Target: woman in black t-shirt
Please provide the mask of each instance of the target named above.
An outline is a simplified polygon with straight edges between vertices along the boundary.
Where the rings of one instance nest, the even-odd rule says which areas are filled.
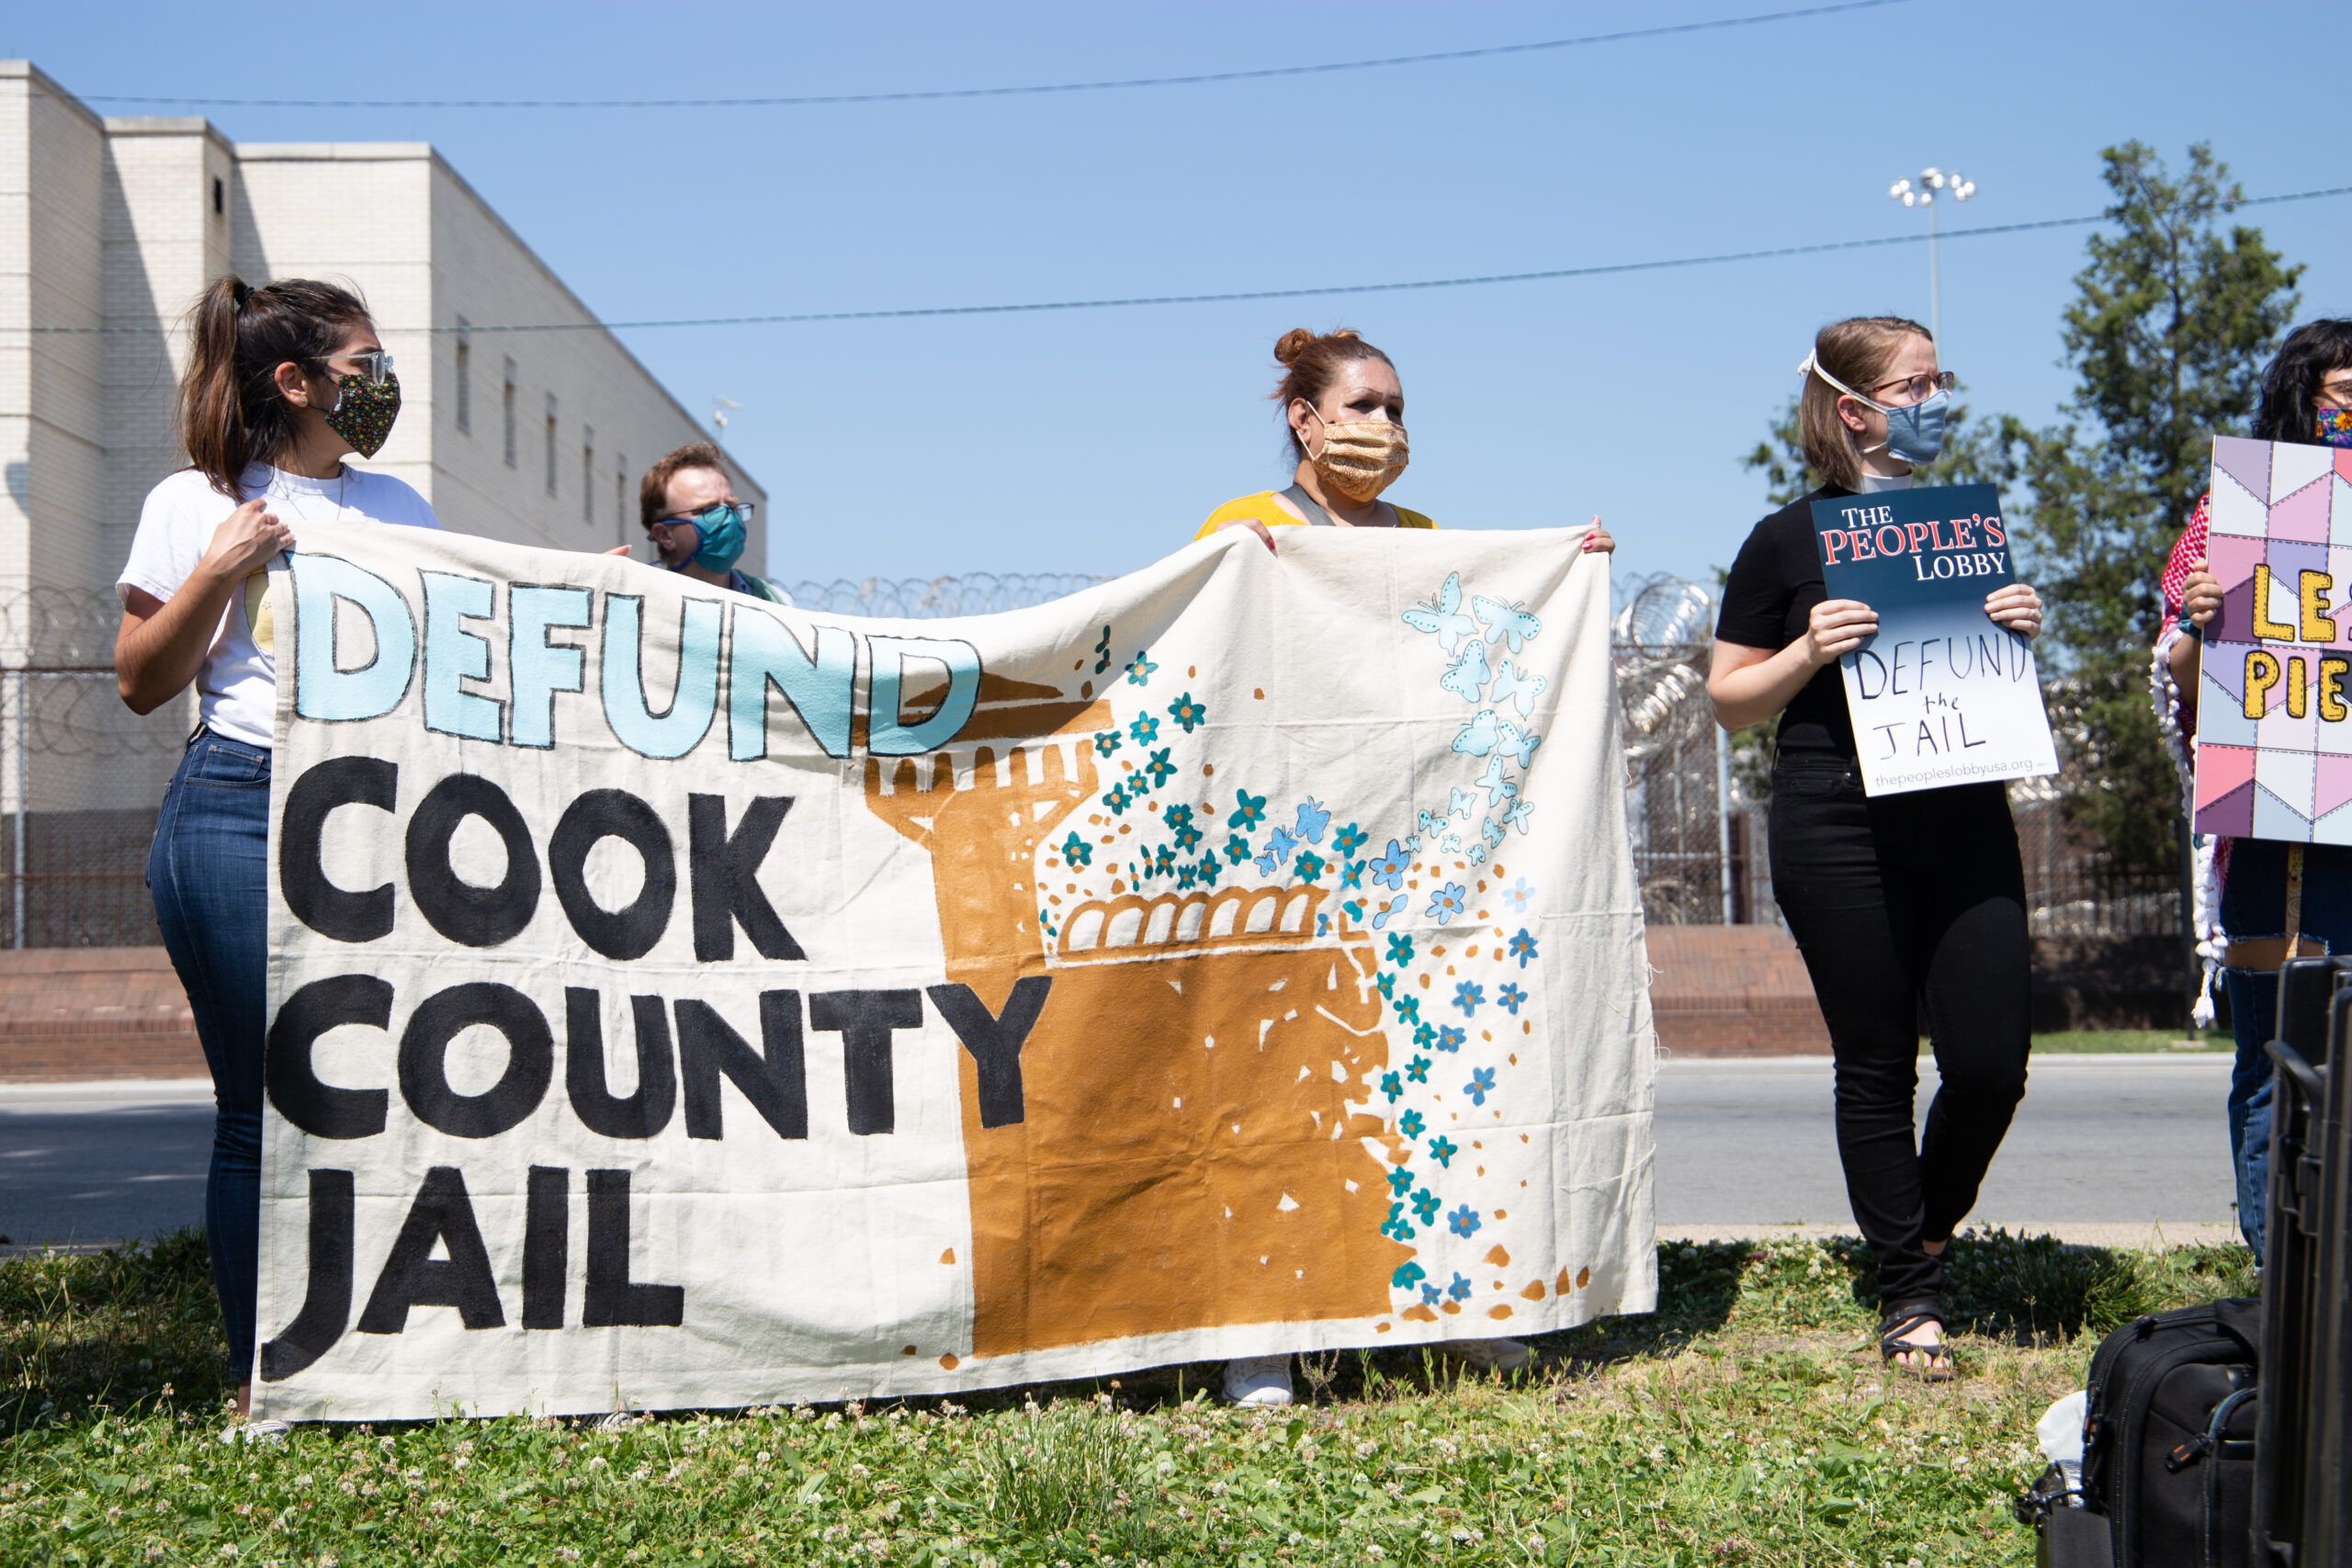
[[[1855,318],[1823,328],[1804,366],[1799,420],[1807,460],[1828,482],[1756,525],[1726,582],[1708,686],[1719,723],[1734,730],[1778,716],[1769,850],[1775,896],[1803,953],[1832,1039],[1838,1146],[1857,1223],[1878,1259],[1882,1355],[1890,1365],[1936,1381],[1952,1375],[1941,1341],[1942,1251],[1969,1208],[2023,1092],[2029,1045],[2029,943],[2019,855],[2002,784],[1982,783],[1868,798],[1837,660],[1876,632],[1876,614],[1859,601],[1826,599],[1810,513],[1815,500],[1909,487],[1913,466],[1938,456],[1951,388],[1925,328],[1898,318]],[[2026,637],[2039,633],[2042,606],[2031,588],[2015,583],[1987,595],[1987,615]],[[1941,1082],[1923,1133],[1914,1141],[1918,1012],[1924,1003]]]

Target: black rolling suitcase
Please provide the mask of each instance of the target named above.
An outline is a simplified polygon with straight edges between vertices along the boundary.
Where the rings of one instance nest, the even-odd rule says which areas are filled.
[[[2250,1560],[2267,1568],[2339,1568],[2352,1563],[2352,1491],[2347,1491],[2346,1453],[2352,1443],[2352,1070],[2344,1069],[2352,1026],[2352,957],[2292,959],[2280,974],[2279,1037],[2267,1047],[2277,1067],[2265,1239],[2264,1345]]]

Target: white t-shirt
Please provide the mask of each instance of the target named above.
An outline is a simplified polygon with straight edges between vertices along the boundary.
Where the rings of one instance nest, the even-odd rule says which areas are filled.
[[[173,473],[149,492],[129,557],[116,585],[119,596],[134,588],[168,603],[199,563],[218,527],[241,503],[214,491],[204,475],[193,468]],[[345,466],[340,477],[322,481],[256,464],[240,478],[245,497],[265,499],[273,513],[292,530],[299,546],[305,524],[367,522],[438,529],[440,525],[429,505],[413,488],[394,477]],[[197,680],[201,723],[224,737],[266,749],[272,745],[275,712],[275,654],[256,647],[248,620],[248,594],[233,594]]]

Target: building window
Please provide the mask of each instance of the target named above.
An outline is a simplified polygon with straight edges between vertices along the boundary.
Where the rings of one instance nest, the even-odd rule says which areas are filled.
[[[625,546],[631,542],[628,466],[625,455],[617,455],[616,472],[616,525],[618,541]]]
[[[455,415],[456,428],[461,432],[470,433],[470,352],[469,322],[463,315],[457,317],[455,360],[456,368]]]
[[[547,494],[552,496],[558,493],[557,449],[558,399],[552,392],[547,394],[545,425],[545,490]]]
[[[512,357],[504,359],[502,409],[503,434],[503,458],[507,466],[514,467],[518,464],[518,421],[516,402],[516,366]]]
[[[582,424],[582,519],[583,524],[594,525],[594,434],[593,427]]]
[[[211,207],[213,214],[217,217],[225,215],[225,194],[224,180],[216,176],[211,181]]]

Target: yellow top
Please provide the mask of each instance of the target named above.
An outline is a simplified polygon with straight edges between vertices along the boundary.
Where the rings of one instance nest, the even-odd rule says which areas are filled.
[[[1227,522],[1253,520],[1271,526],[1305,525],[1301,520],[1277,503],[1275,491],[1264,491],[1228,502],[1213,512],[1195,535],[1195,540],[1207,537]],[[1428,516],[1399,506],[1394,506],[1402,526],[1432,530],[1437,526]]]

